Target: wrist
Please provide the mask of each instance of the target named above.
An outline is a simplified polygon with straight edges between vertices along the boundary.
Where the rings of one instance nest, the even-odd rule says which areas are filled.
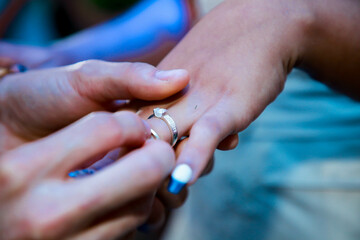
[[[312,36],[315,23],[314,13],[311,5],[305,0],[294,1],[280,0],[254,0],[242,1],[233,0],[231,1],[226,1],[222,4],[227,6],[226,12],[235,12],[237,21],[238,28],[241,28],[239,36],[252,40],[253,47],[270,53],[269,58],[279,60],[283,63],[284,69],[288,74],[293,67],[301,62],[306,53],[307,47]]]
[[[304,41],[303,48],[301,52],[302,61],[300,67],[306,70],[315,78],[322,81],[330,83],[330,85],[338,84],[340,79],[343,83],[345,78],[349,85],[359,81],[360,72],[358,67],[360,62],[360,24],[360,1],[334,0],[321,1],[319,0],[309,0],[307,4],[312,14],[312,21],[307,33],[304,37]]]
[[[311,5],[305,0],[294,1],[280,0],[264,0],[259,2],[264,5],[263,9],[264,21],[269,21],[271,32],[273,43],[272,49],[277,50],[277,56],[283,63],[284,69],[288,74],[292,69],[292,68],[301,64],[305,57],[308,50],[308,46],[311,41],[315,26],[315,16]]]

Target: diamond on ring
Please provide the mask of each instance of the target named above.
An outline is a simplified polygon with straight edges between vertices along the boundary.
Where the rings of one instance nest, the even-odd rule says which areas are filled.
[[[165,109],[159,108],[155,108],[154,110],[153,108],[153,112],[155,116],[155,117],[159,118],[163,117],[163,115],[168,111]]]

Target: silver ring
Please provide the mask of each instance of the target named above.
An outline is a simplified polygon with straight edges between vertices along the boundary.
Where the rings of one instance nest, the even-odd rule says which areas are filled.
[[[167,125],[172,134],[171,145],[172,146],[174,146],[178,140],[178,131],[175,122],[169,114],[168,114],[166,109],[160,108],[156,108],[154,109],[153,110],[153,114],[147,118],[150,119],[154,117],[158,118],[164,121]]]
[[[160,138],[158,134],[152,129],[151,130],[151,137],[154,139],[159,140]]]

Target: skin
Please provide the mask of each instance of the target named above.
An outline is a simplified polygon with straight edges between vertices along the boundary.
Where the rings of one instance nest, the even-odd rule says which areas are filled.
[[[202,172],[216,147],[223,140],[236,144],[236,137],[227,138],[247,127],[282,90],[287,75],[294,66],[299,66],[326,83],[354,97],[358,95],[358,88],[360,72],[357,68],[360,62],[358,43],[360,39],[359,32],[359,1],[344,1],[336,0],[318,1],[296,1],[272,0],[240,1],[228,0],[202,20],[189,34],[159,65],[162,70],[181,67],[189,70],[191,76],[190,87],[178,99],[143,108],[140,114],[144,117],[149,116],[154,106],[163,106],[169,109],[170,115],[175,119],[181,135],[191,135],[178,158],[177,163],[188,163],[194,170],[193,183]],[[160,120],[152,119],[150,123],[163,139],[170,140],[168,127]]]
[[[2,155],[0,161],[1,167],[0,180],[2,184],[0,210],[1,214],[0,221],[1,239],[62,239],[66,237],[80,239],[85,235],[93,235],[91,239],[101,239],[124,235],[146,220],[154,200],[153,192],[170,172],[173,166],[175,158],[172,150],[165,142],[150,140],[141,148],[132,152],[119,160],[111,166],[92,176],[76,180],[68,179],[66,173],[87,159],[116,147],[127,146],[135,146],[144,142],[147,136],[143,122],[134,113],[122,112],[117,114],[101,113],[93,114],[48,137],[21,146]]]
[[[16,150],[24,144],[31,143],[52,133],[68,125],[94,111],[115,110],[122,108],[124,104],[115,104],[113,100],[128,99],[160,100],[179,91],[188,83],[189,77],[186,71],[180,70],[166,71],[159,74],[157,69],[147,64],[139,63],[112,63],[91,60],[65,67],[8,75],[0,81],[0,128],[1,132],[0,145],[0,157],[12,150]],[[133,229],[145,220],[147,216],[147,228],[155,229],[162,225],[164,218],[164,208],[170,209],[181,206],[187,197],[187,190],[185,189],[178,195],[169,194],[166,189],[168,178],[157,191],[156,198],[149,198],[141,203],[123,207],[130,215],[137,211],[135,206],[145,206],[139,217],[135,220],[131,218],[117,221],[107,227],[100,227],[95,230],[87,230],[91,236],[105,236],[122,233],[124,227],[120,224],[130,226],[124,229]],[[75,169],[87,168],[93,162],[96,169],[105,167],[125,157],[132,148],[123,147],[109,153],[104,156],[103,152],[79,163]],[[178,156],[187,142],[186,138],[176,146],[175,151]],[[8,59],[2,59],[2,66],[9,66],[14,63]],[[85,128],[78,134],[84,134],[88,132]],[[31,209],[31,204],[24,203],[27,207]],[[37,161],[33,157],[28,162]],[[53,231],[51,227],[43,231]],[[126,225],[129,221],[135,224]],[[65,166],[69,171],[74,170]],[[59,219],[60,224],[65,220]],[[61,153],[57,151],[54,156]],[[21,195],[16,197],[21,200]],[[13,175],[19,175],[15,171]],[[14,226],[19,227],[15,222]]]
[[[224,140],[236,145],[238,140],[233,135],[246,128],[277,96],[283,89],[287,75],[294,66],[303,68],[319,80],[355,98],[359,98],[360,70],[360,2],[349,0],[310,1],[306,0],[293,1],[277,0],[266,1],[262,0],[228,0],[221,4],[201,20],[162,62],[158,67],[162,69],[177,68],[187,69],[191,75],[190,87],[177,98],[152,106],[144,107],[139,114],[145,118],[150,115],[153,108],[160,106],[166,108],[177,124],[180,136],[189,135],[189,139],[177,160],[177,164],[186,163],[192,167],[194,173],[190,184],[194,183],[201,174],[218,144]],[[169,131],[163,121],[152,118],[149,122],[162,139],[170,140]]]
[[[155,195],[156,190],[174,167],[175,156],[171,147],[162,141],[147,140],[150,136],[149,126],[135,114],[127,111],[112,113],[101,111],[113,105],[113,100],[137,98],[147,100],[155,100],[167,97],[182,89],[188,82],[188,74],[185,70],[159,71],[150,65],[139,63],[110,63],[99,61],[88,61],[66,67],[8,75],[0,81],[1,142],[0,165],[0,239],[112,239],[118,236],[127,237],[135,228],[149,219],[151,224],[158,225],[164,220],[164,205]],[[117,148],[134,149],[125,155],[114,157],[115,163],[88,177],[79,179],[71,179],[66,176],[68,172],[101,158],[109,151]]]
[[[114,63],[92,60],[64,67],[45,70],[31,71],[25,73],[11,74],[2,79],[0,83],[0,130],[3,136],[6,136],[6,141],[1,141],[0,152],[13,148],[22,143],[45,136],[69,124],[94,111],[115,110],[120,106],[114,100],[127,100],[136,98],[151,101],[165,98],[179,91],[186,86],[189,81],[187,71],[179,70],[160,72],[155,68],[147,64],[141,63]]]

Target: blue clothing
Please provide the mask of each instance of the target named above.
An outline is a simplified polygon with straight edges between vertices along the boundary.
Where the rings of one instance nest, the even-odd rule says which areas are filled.
[[[302,71],[294,70],[289,76],[284,91],[247,130],[240,134],[240,143],[236,150],[228,152],[216,152],[216,161],[214,171],[191,188],[188,201],[183,209],[180,209],[165,239],[244,240],[360,240],[360,103],[333,91],[321,83],[314,81]]]

